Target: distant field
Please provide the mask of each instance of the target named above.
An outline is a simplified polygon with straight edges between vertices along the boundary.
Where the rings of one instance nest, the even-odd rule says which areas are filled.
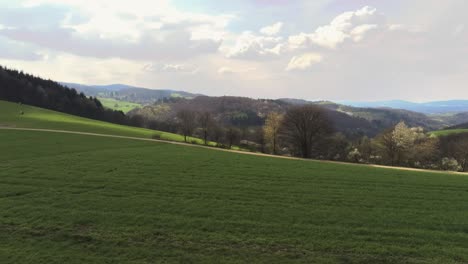
[[[449,130],[444,130],[434,131],[430,132],[431,135],[438,136],[445,136],[453,134],[468,133],[468,129],[447,129]]]
[[[120,111],[126,113],[134,109],[142,106],[141,104],[124,101],[122,101],[110,98],[98,97],[99,101],[107,108]]]
[[[3,101],[0,100],[0,126],[11,126],[25,128],[35,128],[52,129],[73,131],[108,134],[135,137],[150,138],[158,134],[161,139],[181,142],[184,140],[183,136],[176,134],[153,130],[119,125],[75,116],[36,107]],[[202,139],[190,138],[190,142],[194,141],[198,144],[203,144]],[[25,115],[19,115],[22,110]],[[209,144],[214,146],[214,143]]]
[[[56,133],[0,130],[0,263],[289,263],[468,263],[468,177],[463,175],[409,171],[251,156],[169,144]]]

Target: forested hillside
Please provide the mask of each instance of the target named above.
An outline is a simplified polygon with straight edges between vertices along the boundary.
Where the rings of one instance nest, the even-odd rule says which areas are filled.
[[[401,121],[403,121],[412,127],[422,127],[427,130],[435,130],[444,127],[445,123],[441,120],[436,119],[420,113],[397,109],[385,109],[359,108],[341,105],[332,102],[322,101],[311,102],[303,100],[291,99],[281,99],[277,100],[261,99],[254,99],[243,97],[229,97],[231,96],[217,97],[199,96],[193,99],[174,98],[165,100],[161,100],[152,105],[130,111],[128,115],[141,115],[146,121],[155,120],[159,122],[170,123],[175,119],[177,112],[186,109],[197,112],[209,112],[213,114],[216,120],[226,125],[230,125],[244,127],[250,127],[263,126],[266,117],[270,112],[283,113],[289,108],[300,105],[316,105],[325,109],[329,117],[333,122],[336,131],[341,132],[349,136],[353,137],[366,135],[371,137],[386,129],[394,126]]]
[[[94,97],[87,97],[84,93],[79,93],[74,89],[69,88],[51,80],[46,80],[20,71],[8,69],[4,67],[0,67],[0,99],[8,101],[30,105],[93,119],[122,124],[130,124],[131,120],[124,115],[121,111],[115,111],[104,108],[100,101]]]
[[[155,121],[165,125],[175,122],[177,113],[187,109],[194,112],[207,112],[211,113],[217,122],[226,126],[234,126],[242,128],[262,127],[268,114],[271,113],[284,113],[295,105],[280,100],[258,99],[254,99],[243,97],[232,97],[228,96],[218,97],[199,96],[193,99],[174,98],[167,100],[162,100],[153,105],[149,105],[129,112],[129,115],[136,115],[141,116],[148,122]],[[328,116],[331,120],[336,131],[341,132],[352,137],[366,135],[372,136],[378,133],[381,128],[360,117],[356,117],[331,109],[324,108]],[[162,129],[160,126],[155,128]]]

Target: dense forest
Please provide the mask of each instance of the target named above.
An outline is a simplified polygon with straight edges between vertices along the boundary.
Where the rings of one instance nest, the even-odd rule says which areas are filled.
[[[120,111],[116,111],[104,108],[100,101],[94,97],[87,97],[84,93],[79,93],[74,89],[69,88],[51,80],[47,80],[19,71],[6,68],[0,66],[0,99],[8,101],[26,104],[79,116],[99,120],[115,123],[129,125],[138,125],[138,122],[126,116]]]

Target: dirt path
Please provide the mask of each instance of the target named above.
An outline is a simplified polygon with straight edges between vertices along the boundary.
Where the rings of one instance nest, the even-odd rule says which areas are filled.
[[[452,172],[429,170],[420,169],[403,167],[396,167],[380,165],[375,165],[359,164],[342,162],[332,161],[315,160],[284,156],[273,155],[261,153],[249,152],[245,151],[231,150],[219,148],[200,145],[196,145],[187,143],[170,141],[161,140],[146,138],[135,137],[114,135],[94,133],[87,132],[71,131],[64,130],[42,129],[28,128],[8,127],[0,125],[0,130],[10,130],[29,131],[46,132],[59,133],[72,134],[103,137],[114,138],[129,139],[134,140],[154,142],[178,145],[201,148],[209,149],[219,151],[235,153],[246,155],[249,155],[265,157],[294,160],[311,161],[317,161],[325,163],[334,164],[343,164],[348,165],[361,166],[399,170],[433,173],[456,174],[464,175],[468,175],[468,173],[456,172]]]

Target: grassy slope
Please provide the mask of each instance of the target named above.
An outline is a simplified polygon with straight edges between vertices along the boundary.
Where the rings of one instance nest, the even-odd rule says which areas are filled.
[[[453,134],[468,133],[468,129],[448,129],[446,130],[433,131],[429,133],[432,135],[437,136],[445,136]]]
[[[49,110],[26,105],[21,105],[14,103],[4,101],[0,101],[0,125],[8,126],[12,126],[24,128],[35,128],[52,129],[73,131],[97,133],[147,138],[150,138],[159,134],[161,139],[181,142],[184,140],[183,136],[176,134],[140,128],[125,126],[83,118],[54,111]],[[202,140],[190,137],[189,142],[194,141],[198,144],[203,144]],[[20,111],[24,111],[24,115],[19,115]]]
[[[134,109],[142,106],[141,104],[118,100],[111,98],[98,97],[99,101],[107,108],[120,111],[126,113]]]
[[[19,131],[0,131],[0,234],[0,263],[155,263],[259,262],[270,263],[299,262],[312,263],[468,263],[468,176],[439,173],[412,172],[353,165],[342,165],[259,157],[167,144],[88,136]]]

